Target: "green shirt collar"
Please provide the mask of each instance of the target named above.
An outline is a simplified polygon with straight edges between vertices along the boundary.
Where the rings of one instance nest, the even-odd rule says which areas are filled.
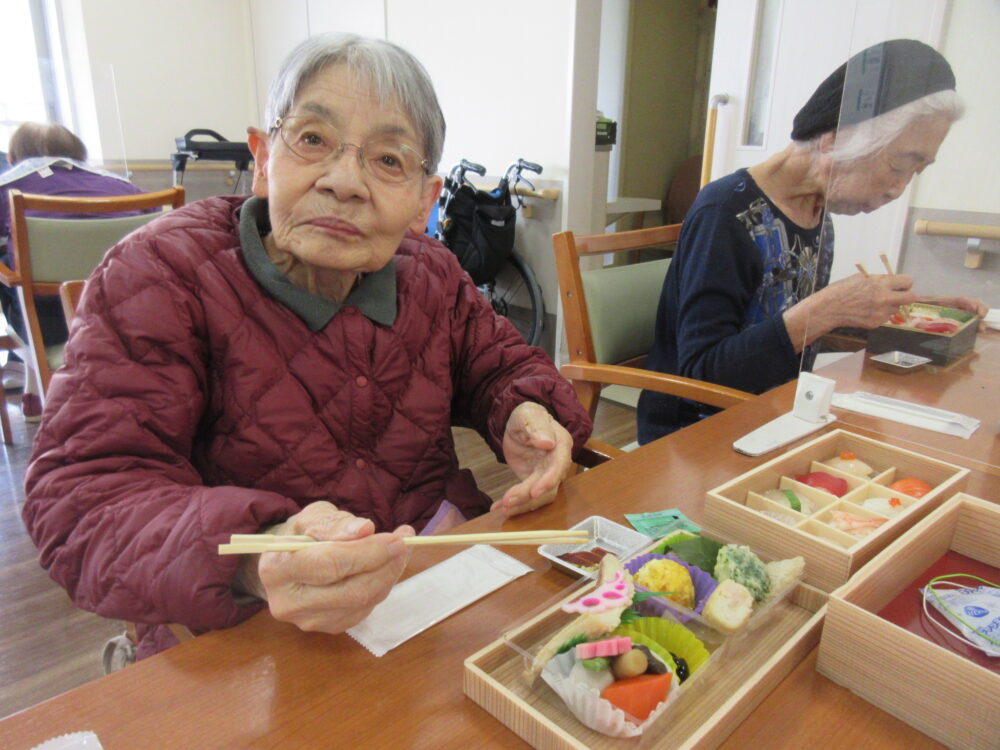
[[[292,283],[269,259],[262,239],[270,230],[267,201],[254,196],[244,202],[240,216],[240,241],[243,258],[252,276],[275,299],[298,315],[314,332],[322,329],[344,305],[356,306],[369,320],[387,326],[393,325],[397,315],[395,262],[393,258],[382,269],[364,275],[342,304],[312,293]]]

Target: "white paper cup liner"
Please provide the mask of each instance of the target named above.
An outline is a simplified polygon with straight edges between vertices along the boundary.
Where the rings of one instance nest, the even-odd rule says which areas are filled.
[[[569,674],[575,662],[575,657],[572,652],[566,652],[553,658],[546,666],[541,675],[544,681],[555,691],[578,720],[587,727],[604,735],[619,738],[639,736],[649,726],[672,704],[678,693],[678,686],[674,677],[666,699],[659,704],[642,723],[637,725],[626,716],[625,712],[599,696],[596,691],[586,686],[568,679]]]
[[[95,733],[91,731],[81,731],[68,734],[60,735],[52,738],[31,748],[31,750],[102,750],[103,747]]]

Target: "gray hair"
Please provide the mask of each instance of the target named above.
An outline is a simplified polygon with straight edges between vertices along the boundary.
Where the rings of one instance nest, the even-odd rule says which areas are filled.
[[[830,155],[834,162],[849,162],[865,158],[883,149],[897,137],[917,118],[943,114],[951,124],[964,115],[964,104],[955,90],[943,90],[925,96],[870,119],[839,129],[834,147]],[[792,142],[800,149],[818,152],[821,135],[809,140]]]
[[[443,149],[445,122],[431,81],[424,67],[411,53],[390,42],[351,34],[331,33],[311,37],[297,46],[284,61],[277,76],[270,86],[265,113],[266,128],[270,131],[277,119],[288,114],[301,90],[317,74],[328,66],[342,62],[361,79],[369,82],[381,105],[398,104],[414,125],[422,141],[427,174],[435,174]]]

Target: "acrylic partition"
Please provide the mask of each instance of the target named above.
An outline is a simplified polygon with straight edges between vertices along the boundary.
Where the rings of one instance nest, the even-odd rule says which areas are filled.
[[[833,411],[840,426],[878,432],[892,424],[893,441],[910,450],[924,452],[974,468],[994,471],[1000,464],[1000,145],[995,138],[1000,96],[991,71],[1000,70],[1000,6],[959,0],[946,6],[938,36],[924,41],[942,56],[911,43],[874,44],[907,36],[896,13],[872,11],[894,7],[892,2],[875,2],[858,9],[836,135],[816,142],[830,173],[824,191],[829,222],[824,228],[804,333],[794,344],[803,350],[800,367],[836,381]],[[957,97],[950,90],[949,67],[953,72]],[[827,261],[830,268],[828,286],[823,287]],[[823,254],[836,245],[831,261]]]

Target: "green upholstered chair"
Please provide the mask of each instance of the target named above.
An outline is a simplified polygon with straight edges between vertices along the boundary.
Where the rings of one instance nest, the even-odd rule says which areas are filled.
[[[553,235],[553,241],[568,349],[568,362],[562,366],[561,373],[572,382],[582,404],[594,416],[602,387],[613,385],[652,390],[691,399],[725,409],[749,399],[752,394],[703,381],[642,369],[653,340],[656,314],[663,282],[671,258],[581,271],[580,258],[668,245],[677,242],[681,224],[615,233],[578,236],[569,231]]]
[[[80,198],[25,194],[11,189],[9,196],[12,233],[10,239],[11,254],[16,261],[16,271],[0,263],[0,283],[19,289],[32,357],[44,393],[55,370],[61,365],[64,345],[43,342],[35,300],[35,295],[59,295],[61,282],[88,277],[109,249],[129,233],[160,215],[161,211],[179,207],[184,204],[184,188],[175,187],[159,192],[109,198]],[[68,218],[45,218],[27,215],[35,212],[66,213]],[[107,218],[101,216],[133,211],[152,211],[131,216]],[[79,218],[90,214],[96,218]]]

